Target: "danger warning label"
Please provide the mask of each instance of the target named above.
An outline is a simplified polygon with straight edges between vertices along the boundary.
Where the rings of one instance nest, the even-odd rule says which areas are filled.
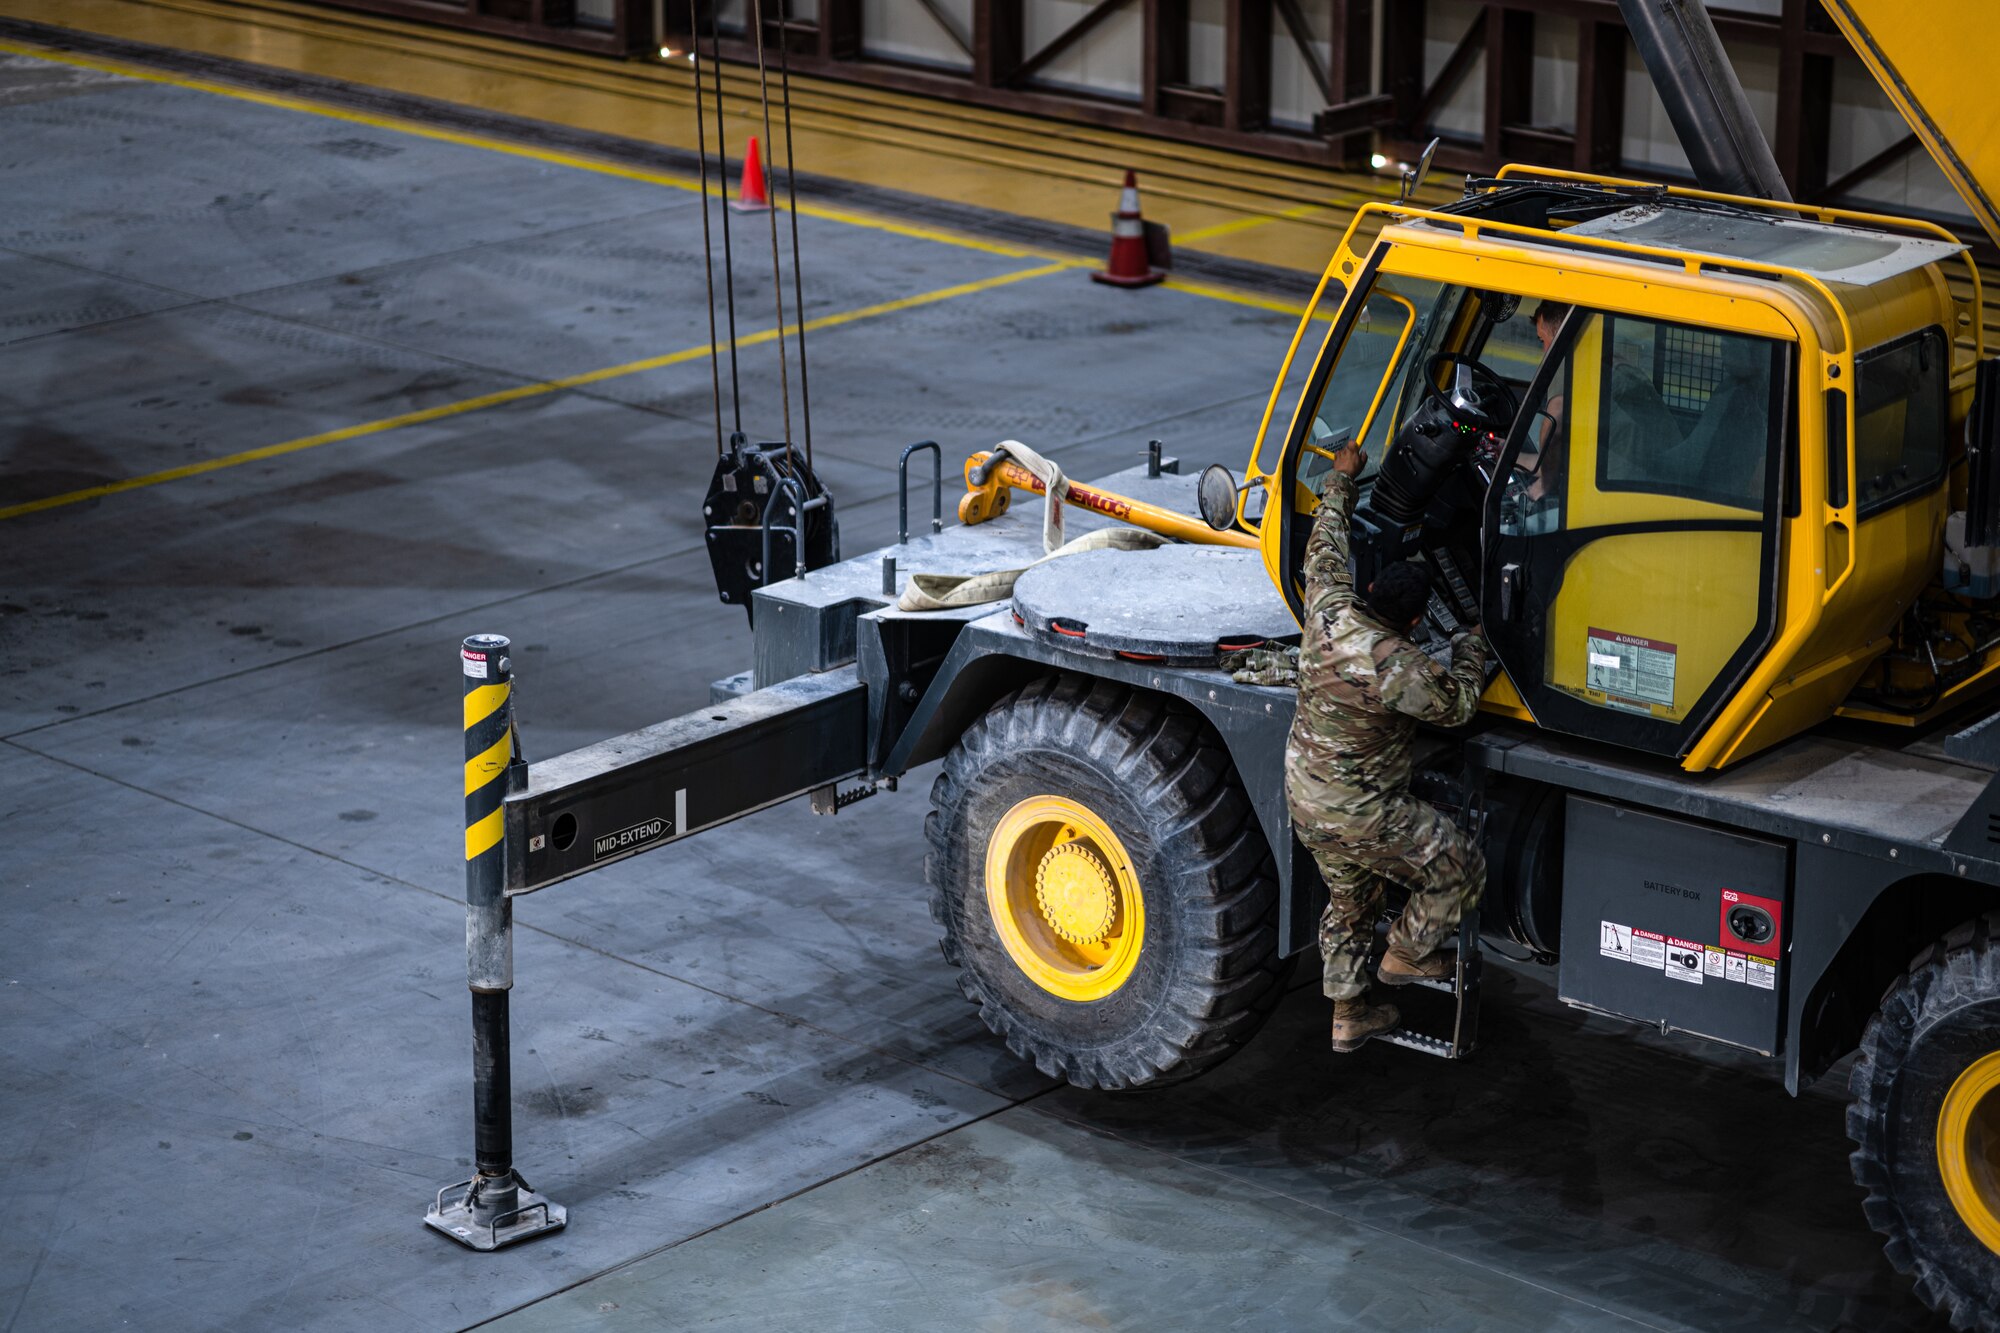
[[[1671,937],[1666,942],[1665,949],[1664,970],[1668,977],[1698,985],[1704,982],[1704,945]]]
[[[1775,991],[1777,962],[1727,948],[1658,933],[1603,919],[1599,931],[1599,955],[1661,971],[1669,978],[1698,986],[1711,980]]]
[[[1587,657],[1586,688],[1648,705],[1673,706],[1678,647],[1671,643],[1589,627],[1586,642]]]

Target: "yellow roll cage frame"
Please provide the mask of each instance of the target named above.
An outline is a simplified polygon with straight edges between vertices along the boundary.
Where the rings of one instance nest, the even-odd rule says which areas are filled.
[[[1857,336],[1845,302],[1832,283],[1796,266],[1702,254],[1609,237],[1585,236],[1397,203],[1369,203],[1355,213],[1292,338],[1261,418],[1238,503],[1238,526],[1259,536],[1268,574],[1282,591],[1289,575],[1273,506],[1280,502],[1277,482],[1309,406],[1306,376],[1275,454],[1268,450],[1271,426],[1309,328],[1321,319],[1330,284],[1348,285],[1382,245],[1419,246],[1439,260],[1498,260],[1606,282],[1669,288],[1768,307],[1790,326],[1799,349],[1799,439],[1824,438],[1826,391],[1853,386]],[[1782,616],[1764,655],[1681,761],[1689,772],[1724,764],[1761,746],[1745,743],[1785,675],[1822,627],[1822,619],[1855,572],[1858,557],[1859,487],[1850,485],[1843,505],[1830,504],[1825,451],[1800,448],[1801,513],[1785,521],[1784,546],[1817,554],[1817,596],[1806,580],[1810,562],[1788,559],[1782,568]],[[1826,206],[1782,203],[1671,185],[1664,194],[1834,224],[1901,231],[1960,245],[1959,239],[1935,223]],[[1952,311],[1953,347],[1969,327],[1971,356],[1950,366],[1954,381],[1984,357],[1982,278],[1969,253],[1959,254],[1972,285],[1969,303],[1942,292]],[[1662,186],[1627,178],[1511,165],[1502,169],[1489,189],[1534,180],[1660,191]],[[1814,678],[1871,659],[1882,650],[1879,636],[1828,662],[1809,665]],[[1503,674],[1485,700],[1488,709],[1523,718],[1531,717]],[[1844,391],[1847,476],[1854,477],[1856,394]],[[1249,519],[1247,505],[1260,488],[1265,499],[1261,516]],[[1635,257],[1656,265],[1640,277],[1624,263]],[[1331,349],[1332,327],[1316,353],[1313,368]],[[1366,255],[1354,248],[1357,238],[1374,228]],[[1748,288],[1744,273],[1780,280]],[[1554,252],[1540,242],[1560,236],[1566,249]],[[1405,229],[1416,223],[1433,224],[1438,234]],[[1357,293],[1350,287],[1340,295],[1341,309]]]

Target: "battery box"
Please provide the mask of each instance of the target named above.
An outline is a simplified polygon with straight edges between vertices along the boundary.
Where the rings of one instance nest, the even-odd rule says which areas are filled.
[[[1568,1003],[1724,1042],[1770,1056],[1779,1050],[1788,933],[1789,845],[1572,794],[1567,798],[1559,996]]]

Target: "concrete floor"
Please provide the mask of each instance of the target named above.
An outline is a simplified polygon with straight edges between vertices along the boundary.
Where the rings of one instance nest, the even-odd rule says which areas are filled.
[[[1457,1068],[1387,1047],[1331,1058],[1312,987],[1296,991],[1245,1055],[1190,1087],[1122,1098],[1051,1087],[985,1033],[939,957],[920,889],[922,783],[823,820],[791,805],[522,901],[514,998],[519,1166],[573,1211],[565,1233],[495,1256],[463,1252],[419,1225],[429,1194],[470,1167],[454,649],[468,631],[514,635],[524,742],[541,757],[694,707],[750,654],[742,614],[715,602],[695,511],[714,445],[703,359],[557,388],[549,381],[673,353],[704,341],[698,218],[687,192],[194,91],[0,59],[0,510],[436,408],[434,416],[0,519],[0,895],[0,1164],[13,1219],[0,1242],[0,1330],[771,1328],[1931,1329],[1880,1257],[1847,1176],[1840,1106],[1830,1093],[1789,1101],[1765,1072],[1563,1009],[1535,975],[1501,974],[1476,1062]],[[1290,325],[1280,314],[1178,291],[1109,291],[1038,259],[810,218],[803,225],[810,315],[854,311],[983,281],[986,288],[828,328],[811,342],[815,436],[852,553],[891,537],[896,449],[935,436],[953,456],[1011,434],[1049,449],[1083,477],[1132,462],[1152,435],[1192,462],[1241,461]],[[745,355],[746,422],[768,435],[777,419],[770,345]],[[769,287],[747,260],[739,288],[748,331],[769,326]]]

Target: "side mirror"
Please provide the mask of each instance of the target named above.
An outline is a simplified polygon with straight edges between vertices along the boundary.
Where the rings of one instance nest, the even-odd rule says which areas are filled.
[[[1435,137],[1425,148],[1414,167],[1406,167],[1402,174],[1402,181],[1399,203],[1406,203],[1427,178],[1431,168],[1434,155],[1441,140]]]
[[[1203,520],[1215,531],[1227,531],[1235,525],[1238,488],[1229,469],[1222,464],[1212,464],[1200,473],[1197,485],[1198,510]]]

